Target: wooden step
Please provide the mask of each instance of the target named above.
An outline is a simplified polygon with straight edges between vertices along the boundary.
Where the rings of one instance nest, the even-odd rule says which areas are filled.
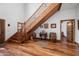
[[[23,40],[24,42],[24,36],[19,32],[15,33],[8,41],[10,42],[21,43]]]

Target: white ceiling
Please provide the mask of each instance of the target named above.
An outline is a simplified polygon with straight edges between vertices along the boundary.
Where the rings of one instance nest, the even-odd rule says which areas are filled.
[[[79,3],[62,3],[61,10],[71,9],[78,8],[79,8]]]

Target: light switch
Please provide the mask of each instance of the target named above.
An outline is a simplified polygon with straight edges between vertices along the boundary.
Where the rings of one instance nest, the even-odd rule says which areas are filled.
[[[8,28],[10,25],[11,24],[8,24]]]

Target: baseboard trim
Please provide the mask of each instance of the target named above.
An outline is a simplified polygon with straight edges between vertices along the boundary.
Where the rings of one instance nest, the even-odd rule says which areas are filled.
[[[15,32],[14,34],[9,37],[6,41],[7,42],[8,42],[13,39],[11,38],[18,32]]]

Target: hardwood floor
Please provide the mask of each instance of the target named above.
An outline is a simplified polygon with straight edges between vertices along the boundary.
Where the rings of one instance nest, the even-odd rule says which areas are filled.
[[[43,41],[41,41],[39,40],[35,42],[34,41],[30,41],[26,43],[22,44],[11,43],[11,42],[6,44],[3,48],[0,48],[0,55],[3,56],[79,56],[79,46],[75,44],[69,43],[65,43],[59,42],[55,43],[48,41],[41,40]]]

